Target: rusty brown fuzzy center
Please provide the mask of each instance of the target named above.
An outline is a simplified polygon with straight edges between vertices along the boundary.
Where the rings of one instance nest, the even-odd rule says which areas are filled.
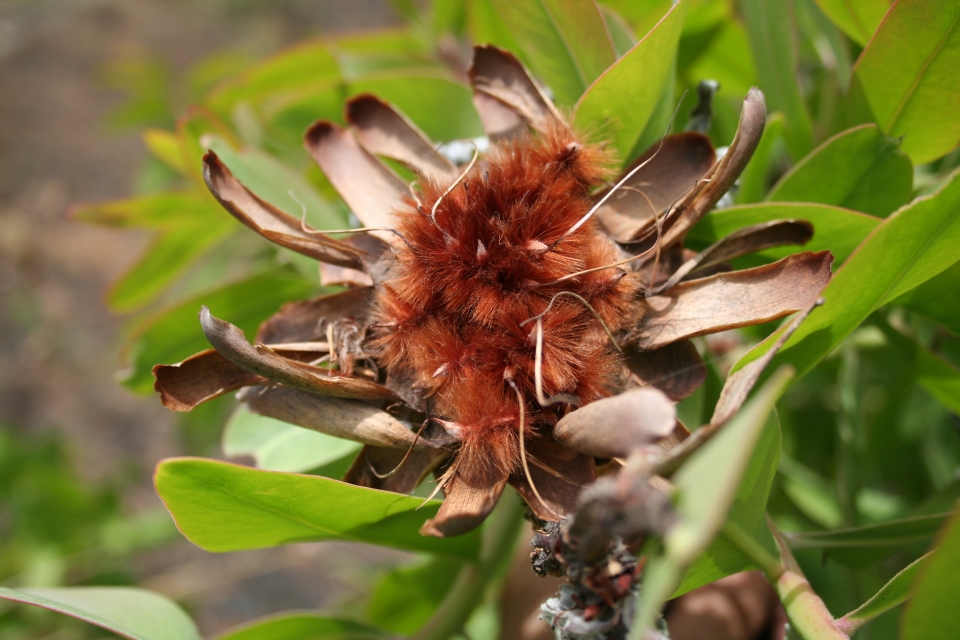
[[[528,137],[499,147],[444,196],[449,186],[422,180],[423,200],[398,212],[399,230],[406,242],[399,249],[393,278],[378,289],[378,323],[382,328],[377,340],[381,361],[390,369],[411,373],[417,387],[433,400],[432,412],[457,426],[470,465],[492,466],[506,472],[515,470],[518,459],[517,436],[521,409],[514,386],[522,396],[527,423],[535,434],[536,425],[556,421],[559,409],[544,410],[536,400],[536,335],[542,330],[541,382],[544,395],[570,394],[582,405],[610,394],[618,384],[621,364],[603,328],[603,322],[614,332],[623,327],[637,285],[619,269],[605,269],[560,281],[566,276],[617,262],[617,248],[592,221],[569,233],[590,209],[589,192],[604,176],[603,156],[597,149],[579,144],[569,128],[559,127],[539,137]],[[590,304],[597,315],[575,296],[556,296],[563,291],[575,294]]]

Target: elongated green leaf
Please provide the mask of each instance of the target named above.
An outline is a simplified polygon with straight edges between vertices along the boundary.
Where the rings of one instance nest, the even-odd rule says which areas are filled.
[[[883,131],[894,137],[903,137],[903,150],[918,164],[926,163],[947,153],[960,143],[960,83],[956,83],[956,71],[960,66],[960,0],[899,0],[893,6],[855,65],[854,81],[862,91],[874,118]]]
[[[922,568],[911,600],[902,619],[901,639],[906,640],[947,640],[955,637],[960,625],[960,607],[957,607],[956,594],[960,592],[960,571],[956,571],[960,563],[960,517],[955,517],[938,537],[937,543],[931,557]]]
[[[890,8],[891,0],[816,0],[818,5],[834,24],[853,40],[863,47],[869,40]]]
[[[960,260],[952,266],[938,275],[896,299],[893,303],[904,307],[920,315],[949,329],[956,335],[960,336],[960,313],[956,313],[960,306]]]
[[[573,123],[584,130],[593,130],[611,141],[624,164],[631,160],[628,156],[637,144],[661,96],[672,67],[688,5],[687,0],[680,0],[642,40],[597,79],[586,91],[577,103]]]
[[[222,445],[225,456],[249,455],[255,458],[258,468],[271,471],[302,472],[313,470],[358,452],[362,446],[358,443],[338,438],[315,431],[298,427],[272,418],[255,414],[240,405],[235,411],[224,429]]]
[[[682,580],[672,598],[724,577],[738,572],[756,568],[756,563],[740,546],[745,543],[758,546],[773,558],[778,556],[777,547],[765,523],[765,510],[780,454],[780,434],[779,423],[775,413],[771,413],[753,453],[721,531],[702,554],[684,572]]]
[[[606,6],[600,6],[605,23],[610,35],[617,57],[624,55],[638,42],[633,33],[632,29],[625,19],[612,9]]]
[[[232,629],[217,637],[217,640],[379,640],[389,637],[376,629],[351,620],[328,616],[318,613],[306,612],[285,613],[261,618]]]
[[[840,527],[844,518],[836,491],[836,485],[827,481],[812,470],[787,457],[782,457],[778,471],[781,476],[781,487],[797,508],[805,515],[820,526],[831,529]]]
[[[292,267],[284,266],[188,299],[155,313],[137,325],[132,331],[125,348],[131,363],[123,381],[126,386],[139,393],[153,392],[152,366],[160,363],[173,364],[209,347],[201,329],[197,316],[201,305],[207,305],[214,313],[226,318],[252,336],[259,324],[279,309],[284,302],[306,298],[322,292],[315,284],[303,278]]]
[[[347,95],[352,96],[364,93],[372,93],[394,105],[419,126],[429,137],[438,142],[464,138],[472,138],[483,135],[483,129],[472,102],[471,91],[448,74],[439,72],[411,72],[400,71],[367,77],[350,82]]]
[[[143,131],[142,136],[144,143],[152,155],[179,173],[186,175],[186,170],[176,134],[165,130],[149,128]]]
[[[801,376],[829,353],[876,309],[935,276],[956,262],[956,248],[960,239],[960,173],[956,173],[934,196],[919,199],[898,211],[878,225],[857,250],[840,268],[822,294],[826,302],[798,329],[774,358],[773,364],[792,362]],[[757,358],[775,341],[778,331],[747,354],[735,366],[735,370]]]
[[[740,178],[740,188],[736,195],[737,204],[746,204],[755,203],[763,200],[771,182],[772,164],[777,143],[782,137],[782,131],[784,119],[783,114],[778,112],[768,116],[761,140],[757,148]]]
[[[229,219],[228,215],[207,192],[195,191],[175,191],[144,195],[126,199],[80,204],[70,208],[69,215],[74,219],[96,224],[120,228],[146,228],[160,230],[176,229],[186,223],[205,221],[214,224]]]
[[[882,326],[884,333],[899,354],[898,362],[901,366],[913,368],[916,382],[954,414],[960,416],[960,372],[952,365],[929,351],[911,339],[889,326]]]
[[[493,0],[493,4],[523,51],[535,74],[550,87],[558,104],[573,105],[588,86],[615,61],[616,55],[604,21],[596,3],[592,0]]]
[[[653,553],[649,558],[639,605],[638,621],[631,633],[630,639],[643,638],[641,627],[650,626],[665,600],[675,593],[679,594],[718,578],[759,565],[767,569],[779,562],[779,550],[765,522],[766,502],[779,457],[780,439],[775,417],[771,419],[775,403],[793,375],[788,367],[778,371],[716,436],[693,455],[672,478],[679,494],[676,506],[679,522],[666,534],[663,553]],[[688,575],[680,579],[689,566]]]
[[[856,549],[869,548],[886,549],[901,548],[907,545],[931,539],[951,514],[943,513],[909,518],[855,528],[824,532],[808,532],[787,534],[791,547],[797,549],[813,548],[820,549]]]
[[[825,142],[803,159],[778,181],[766,199],[773,201],[814,202],[839,206],[879,216],[886,216],[909,201],[912,189],[913,167],[908,157],[899,150],[899,142],[884,135],[875,124],[859,126],[840,133]]]
[[[378,582],[374,588],[366,609],[367,618],[379,627],[399,634],[410,635],[425,623],[445,598],[463,564],[450,558],[434,557],[399,567],[385,574]]]
[[[114,587],[35,588],[11,589],[0,587],[0,598],[41,607],[85,621],[134,640],[200,640],[200,635],[193,621],[174,603],[161,595],[141,589]]]
[[[812,125],[797,82],[797,60],[792,3],[779,0],[743,0],[740,4],[747,27],[747,32],[761,88],[766,96],[768,107],[771,111],[779,111],[785,114],[784,138],[791,156],[795,159],[801,158],[808,153],[812,145]]]
[[[360,487],[321,477],[264,471],[201,458],[173,458],[159,463],[155,476],[155,488],[182,532],[193,543],[208,551],[220,552],[259,548],[299,542],[334,540],[362,542],[408,550],[435,553],[468,561],[476,559],[480,540],[479,532],[443,539],[421,536],[418,531],[424,522],[435,515],[441,503],[402,495]]]
[[[814,227],[814,237],[804,246],[805,250],[817,251],[830,250],[839,264],[847,259],[863,239],[881,223],[880,219],[854,211],[826,205],[790,203],[765,203],[736,206],[714,211],[704,217],[687,236],[688,244],[706,247],[735,231],[751,225],[774,220],[795,219],[810,221]],[[797,251],[796,246],[784,246],[764,250],[754,255],[765,261],[777,260]]]
[[[331,55],[324,43],[317,41],[300,44],[283,51],[258,64],[239,76],[228,80],[213,89],[206,97],[205,103],[223,117],[229,117],[234,107],[241,102],[257,106],[280,90],[287,91],[321,81],[339,79],[340,75],[336,59]]]
[[[154,301],[161,292],[173,282],[192,264],[215,245],[237,228],[226,215],[215,221],[204,221],[185,223],[174,229],[157,233],[136,264],[111,286],[107,294],[107,302],[112,310],[123,313],[136,310]]]
[[[923,564],[929,557],[929,553],[913,562],[898,573],[881,588],[878,592],[862,605],[839,620],[838,625],[845,627],[857,627],[904,602],[910,597],[914,583]]]

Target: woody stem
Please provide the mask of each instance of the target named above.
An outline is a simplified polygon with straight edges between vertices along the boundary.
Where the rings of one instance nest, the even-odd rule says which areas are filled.
[[[477,605],[482,599],[489,584],[512,558],[512,548],[518,537],[522,522],[523,504],[518,495],[509,490],[502,495],[497,507],[488,519],[484,528],[479,560],[462,568],[450,590],[434,614],[421,629],[411,636],[409,640],[446,640],[460,631]]]

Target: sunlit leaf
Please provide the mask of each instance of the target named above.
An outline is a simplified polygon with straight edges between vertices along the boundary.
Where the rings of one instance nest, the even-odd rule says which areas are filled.
[[[193,297],[152,314],[133,329],[126,348],[131,364],[123,383],[140,394],[153,392],[152,366],[159,363],[173,364],[209,347],[197,318],[201,305],[206,305],[215,313],[244,330],[251,337],[260,323],[277,311],[283,302],[306,298],[320,291],[316,284],[305,279],[291,267],[285,266]]]
[[[240,141],[231,129],[211,111],[201,107],[193,106],[177,120],[176,133],[180,146],[181,156],[187,174],[201,190],[206,189],[202,175],[202,156],[207,150],[201,142],[205,136],[216,135],[232,147],[239,148]]]
[[[956,594],[960,592],[960,572],[956,571],[960,563],[960,517],[955,517],[938,537],[937,543],[931,557],[921,568],[912,599],[902,618],[901,639],[906,640],[947,640],[955,637],[960,624],[960,609],[956,602]]]
[[[469,561],[477,559],[480,531],[445,539],[421,536],[419,530],[426,520],[435,516],[441,503],[433,500],[424,505],[424,499],[350,485],[323,477],[264,471],[206,459],[174,458],[159,463],[155,476],[155,486],[182,533],[195,544],[208,551],[221,552],[259,548],[299,542],[330,540],[363,542],[407,550],[429,552]]]
[[[558,104],[573,105],[588,86],[616,60],[616,54],[601,13],[593,0],[493,0],[493,4],[526,55],[534,73],[551,89]]]
[[[207,221],[213,224],[229,219],[225,211],[204,191],[171,191],[118,200],[78,204],[70,209],[70,216],[75,219],[100,225],[122,228],[145,228],[161,230],[176,229],[185,223]]]
[[[242,625],[217,636],[216,640],[384,640],[389,637],[379,630],[351,620],[327,616],[319,613],[305,612],[279,614],[265,617]]]
[[[956,80],[956,71],[960,66],[960,0],[899,0],[894,5],[856,63],[853,81],[862,92],[875,120],[886,134],[903,138],[903,150],[918,164],[926,163],[947,153],[960,143],[960,85]]]
[[[300,427],[268,417],[254,414],[241,405],[235,410],[223,432],[222,448],[226,456],[250,455],[255,459],[258,468],[272,471],[303,472],[313,470],[359,452],[361,444]]]
[[[960,174],[954,174],[949,182],[932,196],[919,199],[899,210],[876,227],[855,252],[834,274],[833,278],[822,294],[826,302],[803,323],[774,358],[772,366],[787,362],[792,363],[801,376],[828,354],[865,319],[875,310],[940,273],[957,261],[956,248],[960,238]],[[779,335],[778,331],[747,354],[735,366],[736,370],[766,351]]]
[[[660,99],[672,66],[688,5],[686,0],[680,0],[666,15],[638,44],[601,75],[586,91],[577,103],[573,123],[585,130],[592,130],[610,140],[624,163],[628,161]]]
[[[795,159],[803,158],[812,146],[812,125],[797,82],[797,60],[793,10],[792,3],[767,0],[743,0],[740,4],[743,14],[761,88],[765,94],[769,111],[781,111],[785,115],[784,138],[791,156]]]
[[[751,225],[774,220],[793,219],[810,221],[814,227],[814,237],[802,248],[813,251],[831,250],[838,264],[847,259],[857,246],[882,220],[854,211],[826,205],[798,203],[764,203],[759,204],[735,206],[714,211],[704,217],[687,236],[690,245],[706,247],[735,231]],[[761,251],[754,255],[765,261],[777,260],[798,251],[796,246],[782,246]]]
[[[144,143],[152,155],[163,162],[172,169],[182,174],[187,171],[176,134],[165,130],[148,128],[143,131],[142,136]]]
[[[891,6],[891,0],[816,0],[818,5],[834,24],[853,40],[862,46],[866,45]]]
[[[58,612],[85,621],[134,640],[200,640],[200,635],[193,621],[174,603],[161,595],[142,589],[111,587],[35,588],[11,589],[0,587],[0,598],[32,605]]]
[[[834,205],[879,216],[886,216],[910,200],[913,180],[913,167],[908,157],[899,150],[899,141],[885,136],[875,125],[869,124],[844,131],[829,139],[804,158],[779,180],[766,198],[772,201],[813,202]]]

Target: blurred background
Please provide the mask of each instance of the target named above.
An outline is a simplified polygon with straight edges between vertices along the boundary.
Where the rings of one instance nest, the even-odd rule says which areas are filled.
[[[357,594],[350,584],[359,548],[345,545],[299,545],[239,554],[209,555],[186,541],[177,532],[151,486],[153,464],[163,457],[192,454],[222,457],[218,443],[222,421],[196,419],[188,429],[154,397],[134,395],[117,383],[123,320],[102,303],[108,284],[133,263],[147,241],[147,233],[102,228],[69,220],[65,212],[74,203],[121,198],[148,188],[158,180],[139,133],[144,126],[172,128],[176,116],[216,81],[279,49],[311,35],[390,26],[400,21],[386,0],[255,1],[119,0],[7,0],[0,3],[0,580],[9,585],[140,584],[184,602],[205,635],[274,611],[328,606]],[[0,602],[0,637],[57,639],[102,637],[105,633],[62,616]],[[369,563],[400,554],[368,546],[360,551]]]

